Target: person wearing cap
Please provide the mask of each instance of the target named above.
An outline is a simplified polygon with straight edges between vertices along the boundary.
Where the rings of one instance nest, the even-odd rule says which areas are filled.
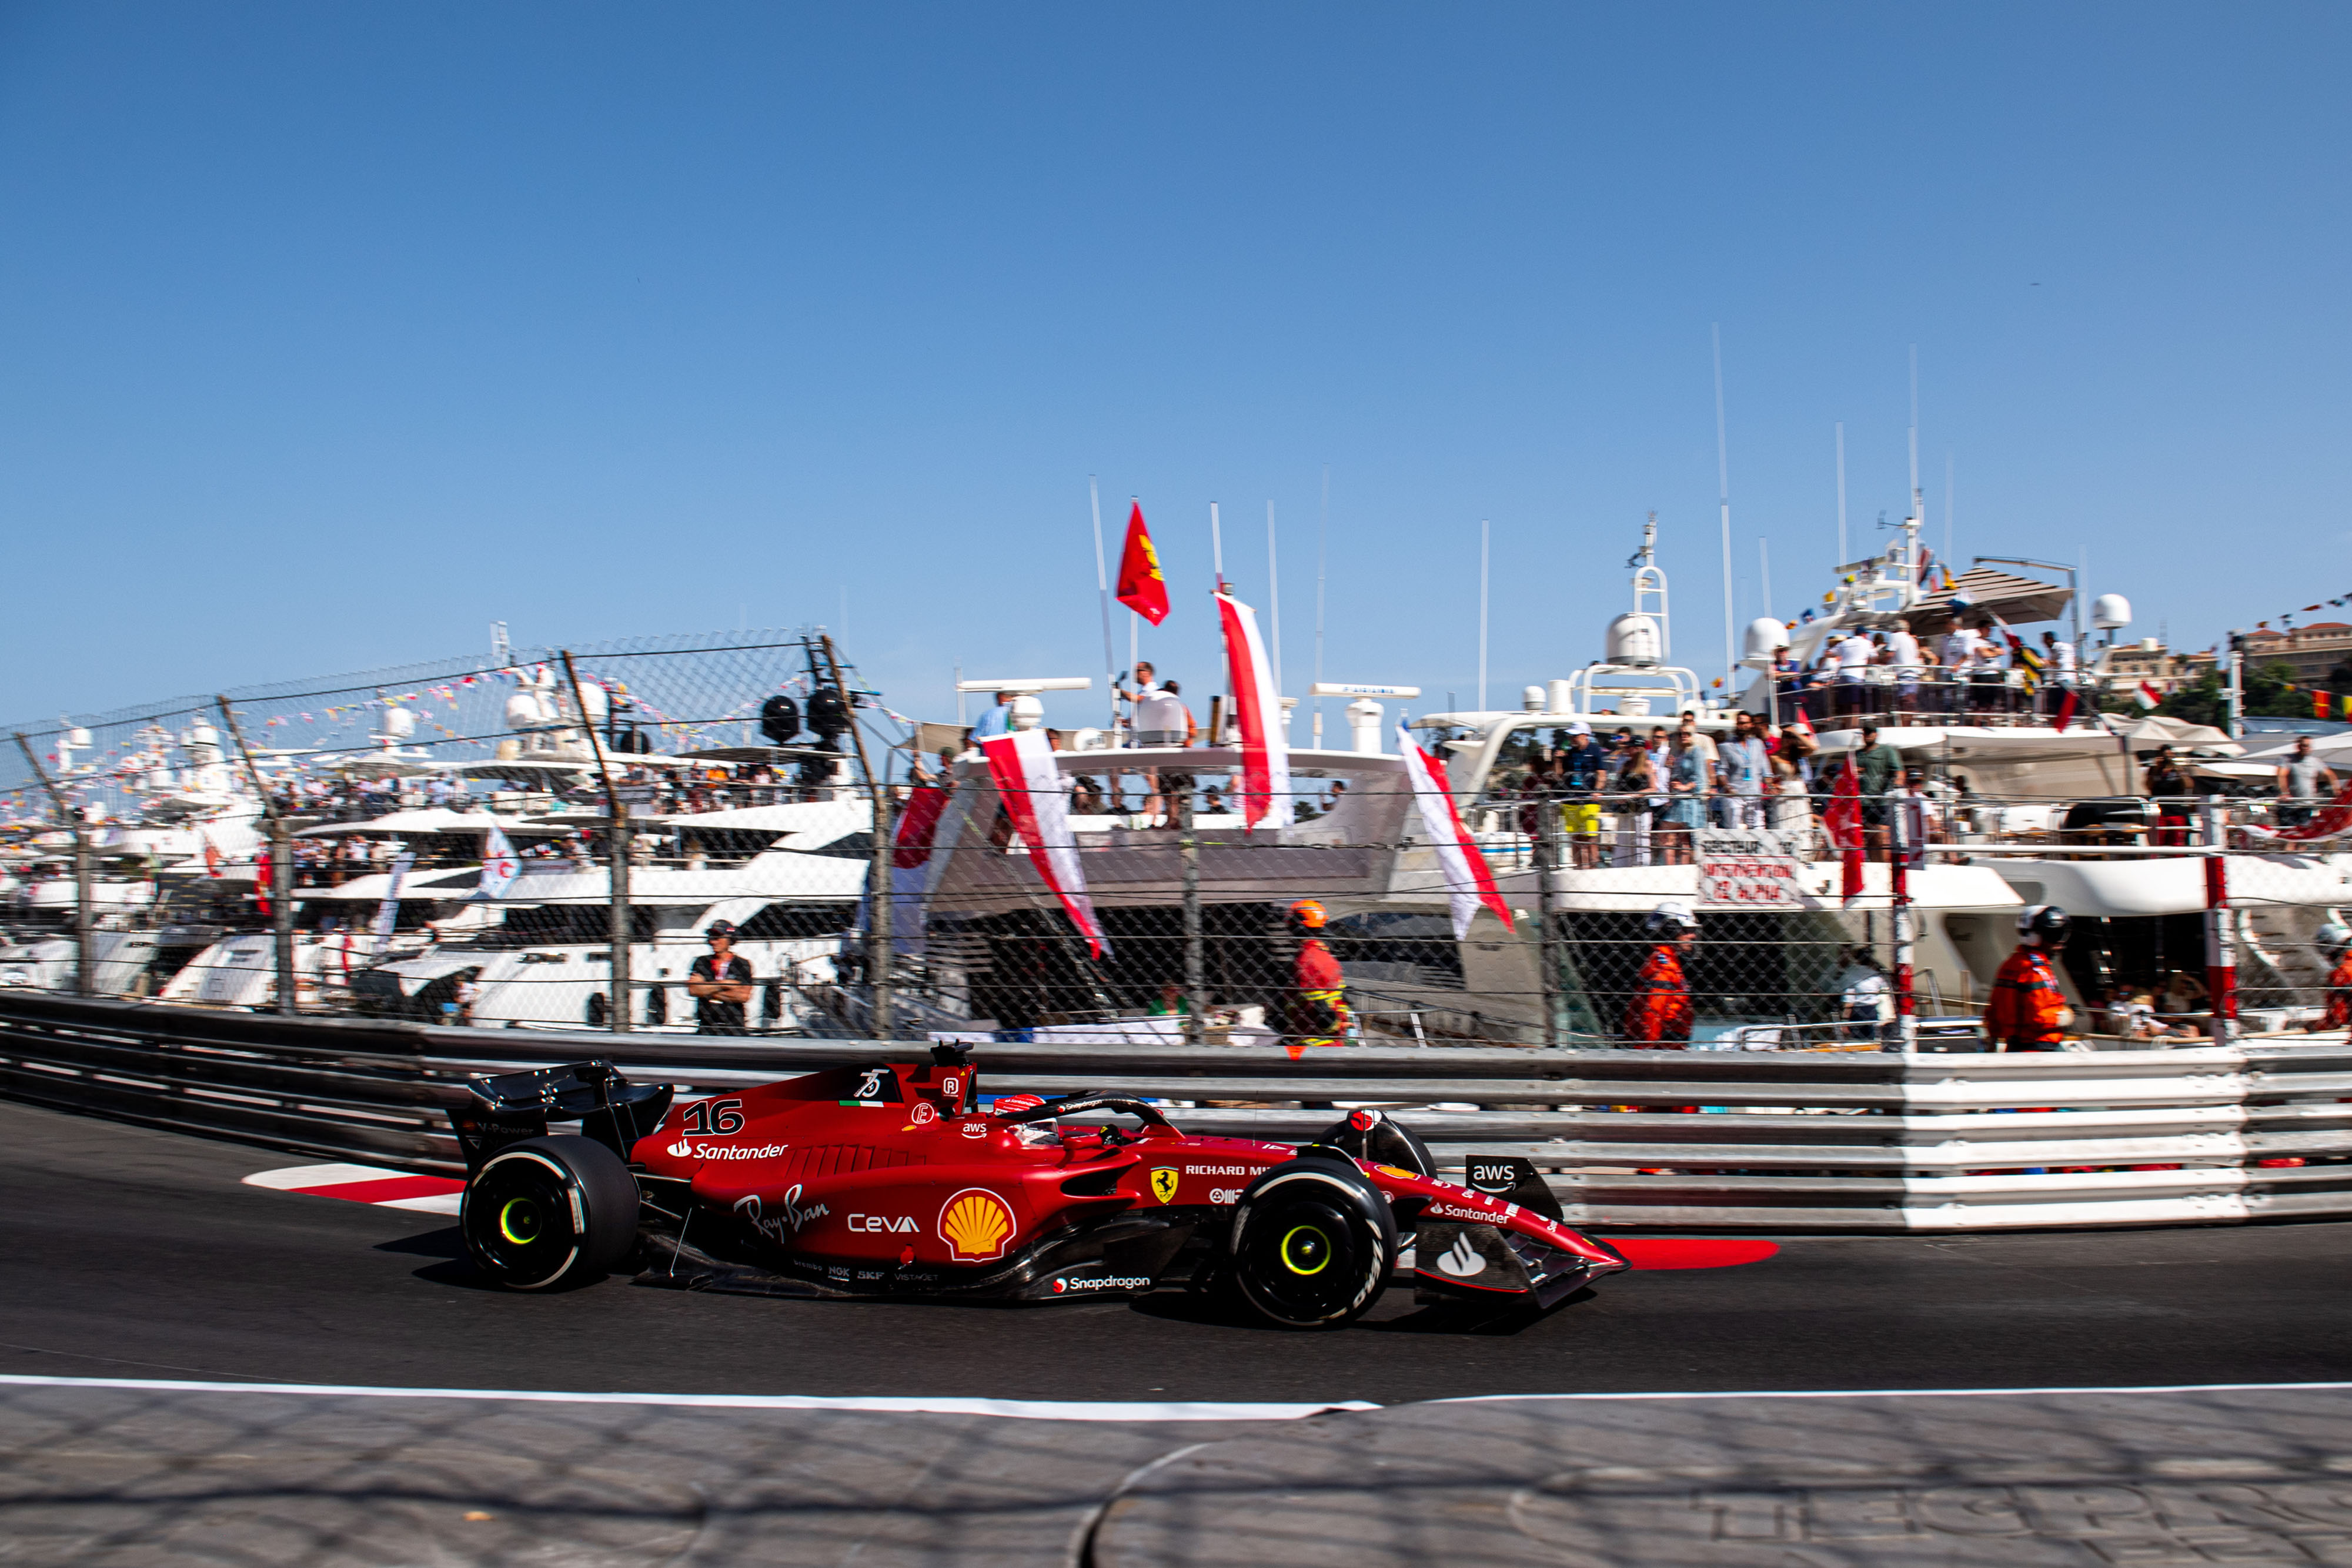
[[[2320,927],[2315,937],[2332,966],[2326,982],[2326,1010],[2320,1018],[2306,1024],[2306,1031],[2352,1030],[2352,929],[2332,920]]]
[[[1638,975],[1622,1030],[1627,1045],[1638,1049],[1677,1049],[1688,1045],[1696,1018],[1683,957],[1696,944],[1698,925],[1688,904],[1670,899],[1657,904],[1645,919],[1645,931],[1654,946]]]
[[[1591,869],[1599,865],[1601,799],[1612,764],[1608,749],[1597,740],[1589,724],[1579,719],[1568,727],[1573,743],[1560,753],[1560,778],[1567,800],[1561,808],[1563,825],[1569,839],[1574,865],[1579,869]]]
[[[712,950],[692,960],[687,988],[697,1003],[698,1033],[709,1035],[741,1036],[747,1034],[747,1006],[752,996],[753,971],[748,959],[732,952],[737,928],[731,922],[718,920],[707,926],[705,939]]]
[[[2052,960],[2066,941],[2070,921],[2064,910],[2053,905],[2035,904],[2022,909],[2016,919],[2021,943],[1997,973],[1984,1016],[1984,1027],[1999,1051],[2043,1051],[2060,1050],[2075,1016],[2065,1001]]]
[[[1287,927],[1298,945],[1292,984],[1286,998],[1284,1041],[1295,1055],[1307,1046],[1336,1046],[1345,1042],[1350,1029],[1350,1014],[1345,998],[1345,976],[1322,936],[1327,925],[1327,913],[1318,900],[1307,899],[1294,903],[1287,915]]]

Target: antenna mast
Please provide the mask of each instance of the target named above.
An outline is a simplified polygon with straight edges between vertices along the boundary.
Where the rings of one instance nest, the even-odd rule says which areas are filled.
[[[1737,673],[1734,620],[1730,511],[1727,484],[1727,458],[1719,323],[1713,329],[1716,405],[1718,432],[1718,464],[1723,571],[1724,653],[1726,671],[1725,688],[1728,694]]]
[[[1661,660],[1671,658],[1670,624],[1667,580],[1664,571],[1655,564],[1654,542],[1657,529],[1656,513],[1653,510],[1647,514],[1641,548],[1628,564],[1634,568],[1632,580],[1634,614],[1649,614],[1658,625]],[[1644,600],[1652,596],[1656,597],[1656,607],[1654,612],[1645,606]]]
[[[1917,350],[1916,344],[1910,347],[1910,423],[1908,434],[1908,458],[1912,503],[1910,514],[1905,524],[1906,563],[1914,589],[1916,585],[1917,554],[1921,531],[1925,525],[1924,493],[1921,486],[1918,454],[1918,382]],[[1904,601],[1908,602],[1911,596],[1906,594]]]

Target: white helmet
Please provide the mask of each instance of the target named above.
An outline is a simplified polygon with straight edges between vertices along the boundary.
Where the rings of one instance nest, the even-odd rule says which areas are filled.
[[[1687,903],[1678,900],[1666,900],[1656,904],[1645,918],[1645,928],[1654,935],[1680,935],[1684,933],[1696,933],[1698,926],[1696,916]]]
[[[2017,928],[2021,937],[2047,946],[2066,938],[2072,922],[2063,908],[2050,904],[2032,904],[2021,909],[2016,918]]]
[[[2330,921],[2319,926],[2315,934],[2315,941],[2322,946],[2338,951],[2352,946],[2352,928],[2339,922]]]

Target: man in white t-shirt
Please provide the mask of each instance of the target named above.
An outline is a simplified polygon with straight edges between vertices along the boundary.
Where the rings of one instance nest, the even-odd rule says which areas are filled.
[[[1977,661],[1978,649],[1984,643],[1979,632],[1957,621],[1952,630],[1942,640],[1939,651],[1942,664],[1949,673],[1947,678],[1951,684],[1948,707],[1954,715],[1963,712],[1969,705],[1968,684]]]
[[[1886,638],[1896,685],[1898,709],[1915,712],[1917,708],[1918,685],[1925,669],[1918,639],[1906,628],[1899,626]]]

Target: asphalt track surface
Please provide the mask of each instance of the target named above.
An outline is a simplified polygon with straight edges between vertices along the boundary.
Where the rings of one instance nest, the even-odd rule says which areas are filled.
[[[2352,1380],[2352,1225],[2317,1224],[1955,1238],[1782,1237],[1778,1256],[1744,1267],[1622,1274],[1539,1319],[1467,1323],[1418,1311],[1400,1290],[1347,1332],[1298,1335],[1209,1317],[1184,1293],[1020,1309],[715,1297],[633,1287],[622,1279],[552,1298],[483,1289],[445,1218],[240,1186],[243,1176],[293,1162],[272,1152],[0,1103],[0,1373],[487,1389],[1165,1401],[1406,1401],[1478,1395],[1692,1391],[2017,1388]]]

